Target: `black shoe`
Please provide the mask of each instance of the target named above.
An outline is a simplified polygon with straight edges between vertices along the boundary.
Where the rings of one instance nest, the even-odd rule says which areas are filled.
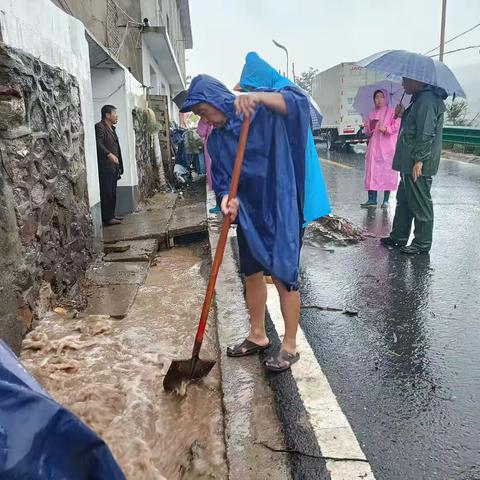
[[[406,254],[412,255],[416,255],[429,252],[429,249],[423,249],[413,244],[409,246],[404,246],[400,248],[400,252]]]
[[[404,247],[406,244],[406,242],[404,242],[398,241],[390,237],[384,237],[380,239],[381,244],[385,246],[395,248]]]
[[[377,208],[377,202],[374,202],[368,201],[366,202],[361,204],[360,207],[363,208]]]
[[[104,222],[104,226],[109,226],[118,225],[122,223],[123,222],[114,218],[108,221],[109,222]]]

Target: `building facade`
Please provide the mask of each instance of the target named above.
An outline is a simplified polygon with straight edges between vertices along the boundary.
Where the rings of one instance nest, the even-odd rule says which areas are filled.
[[[93,38],[108,51],[111,56],[130,71],[136,80],[146,87],[150,94],[170,96],[170,117],[178,122],[178,110],[171,100],[177,93],[185,88],[186,75],[185,58],[185,51],[193,47],[192,35],[188,0],[52,0],[54,4],[82,22]]]
[[[179,118],[170,98],[185,87],[185,49],[192,47],[188,0],[0,0],[0,272],[0,336],[18,351],[22,338],[49,292],[61,295],[70,289],[102,246],[102,228],[95,133],[94,126],[100,119],[100,108],[107,103],[118,107],[120,120],[117,129],[124,159],[124,172],[117,191],[117,214],[127,213],[134,210],[140,198],[150,195],[155,189],[143,179],[155,162],[146,157],[153,149],[144,147],[154,136],[144,128],[141,119],[146,119],[149,93],[167,95],[171,118]]]

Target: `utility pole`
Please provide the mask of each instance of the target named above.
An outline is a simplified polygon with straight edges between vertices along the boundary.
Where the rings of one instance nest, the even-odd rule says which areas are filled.
[[[440,42],[439,61],[443,63],[444,56],[445,36],[446,14],[447,0],[442,0],[442,10],[441,27]]]

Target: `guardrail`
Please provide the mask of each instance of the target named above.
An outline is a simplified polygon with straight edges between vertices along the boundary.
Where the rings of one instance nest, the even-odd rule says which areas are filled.
[[[480,149],[480,129],[471,127],[457,126],[447,126],[443,128],[443,145],[446,146],[460,145],[465,147],[469,147],[469,150],[474,149]]]

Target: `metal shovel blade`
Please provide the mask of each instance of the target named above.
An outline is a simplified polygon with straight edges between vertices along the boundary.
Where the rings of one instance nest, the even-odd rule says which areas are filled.
[[[171,365],[164,379],[163,384],[165,391],[170,392],[176,391],[179,392],[183,383],[189,383],[187,382],[198,380],[208,375],[208,374],[216,363],[215,361],[205,361],[198,358],[194,358],[187,360],[182,360],[172,361]]]

